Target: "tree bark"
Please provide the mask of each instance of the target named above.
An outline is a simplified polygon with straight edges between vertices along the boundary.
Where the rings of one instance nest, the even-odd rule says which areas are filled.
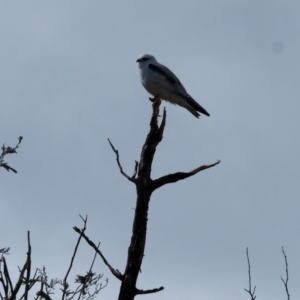
[[[147,136],[146,140],[142,149],[138,170],[137,178],[135,179],[137,195],[137,200],[133,224],[133,228],[131,242],[128,251],[128,257],[123,280],[121,286],[118,300],[133,300],[136,294],[148,293],[147,292],[136,289],[136,284],[143,258],[146,240],[149,202],[152,191],[151,168],[153,159],[158,143],[162,140],[162,136],[165,124],[166,116],[166,112],[164,109],[163,120],[159,128],[157,120],[159,111],[160,100],[156,100],[153,104],[153,113],[150,124],[150,131]],[[155,292],[163,289],[162,287],[151,291]]]

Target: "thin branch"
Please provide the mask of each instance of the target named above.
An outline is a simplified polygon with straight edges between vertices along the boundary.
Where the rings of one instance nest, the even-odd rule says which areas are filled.
[[[19,140],[17,144],[14,148],[8,146],[7,148],[5,145],[5,143],[2,147],[2,152],[0,156],[0,167],[2,167],[6,169],[8,171],[14,171],[12,172],[17,173],[17,171],[13,168],[9,166],[5,161],[4,163],[4,156],[8,154],[12,154],[17,153],[16,149],[17,150],[23,138],[22,136],[19,136],[18,139]]]
[[[97,251],[95,251],[95,254],[90,268],[89,272],[91,272],[96,258],[97,256]],[[100,243],[99,241],[97,248],[99,251]]]
[[[157,179],[152,181],[152,191],[156,190],[157,189],[166,184],[177,182],[177,181],[185,179],[198,173],[199,172],[204,170],[215,166],[219,164],[220,163],[219,159],[217,162],[209,165],[204,165],[197,168],[189,172],[179,172],[171,174],[169,174],[165,176],[163,176]]]
[[[94,248],[94,249],[100,256],[105,264],[110,270],[115,277],[122,281],[124,276],[118,270],[113,268],[108,262],[102,253],[94,243],[86,236],[84,232],[78,228],[77,227],[73,227],[74,231],[82,235],[82,236],[90,246]]]
[[[118,150],[116,150],[110,140],[109,138],[108,141],[113,151],[115,152],[116,156],[117,163],[120,170],[121,174],[125,177],[130,181],[134,183],[136,182],[135,178],[137,171],[137,167],[138,163],[136,161],[135,167],[135,171],[132,177],[131,177],[124,172],[119,160],[119,155]]]
[[[30,231],[28,231],[27,234],[28,245],[27,260],[28,264],[27,265],[27,270],[25,286],[25,290],[24,294],[25,296],[25,300],[29,299],[28,298],[28,294],[30,287],[29,280],[30,282],[31,265],[31,253],[30,236]]]
[[[288,279],[289,281],[288,266],[287,257],[285,253],[283,246],[282,248],[282,252],[284,256],[285,260],[286,272],[286,280],[283,279],[281,275],[281,279],[285,287],[285,288],[287,295],[287,299],[290,300],[290,296],[288,288]]]
[[[3,264],[4,274],[6,282],[6,289],[7,293],[10,288],[11,291],[13,291],[13,287],[11,279],[9,273],[7,266],[7,265],[6,261],[4,257],[2,257]],[[8,288],[9,285],[9,289]]]
[[[28,267],[28,255],[25,263],[21,271],[20,272],[19,278],[17,283],[16,284],[15,288],[12,291],[12,293],[10,297],[12,299],[14,299],[18,293],[19,290],[23,282],[24,274]]]
[[[9,254],[10,248],[11,247],[7,247],[0,249],[0,254]],[[1,262],[1,258],[0,260]]]
[[[30,283],[28,285],[28,292],[34,285],[34,284],[38,282],[39,281],[40,281],[38,276],[36,279],[36,277],[38,270],[37,268],[34,274],[33,278],[30,279]],[[25,292],[20,298],[20,300],[22,300],[25,296]]]
[[[85,220],[80,214],[80,216],[84,223],[84,228],[80,231],[82,232],[79,237],[76,244],[73,255],[71,259],[70,265],[68,270],[63,281],[64,290],[63,291],[62,300],[64,300],[64,299],[66,295],[65,287],[67,282],[67,279],[73,265],[74,260],[80,243],[83,234],[86,229],[86,225],[88,217],[86,216]]]
[[[252,292],[251,283],[251,278],[250,263],[248,252],[248,248],[247,246],[246,250],[248,265],[248,269],[249,285],[249,290],[245,289],[245,291],[249,293],[251,297],[251,300],[255,300],[256,298],[255,294],[256,286],[254,288]]]
[[[144,290],[136,289],[135,295],[136,293],[136,295],[140,294],[138,295],[145,294],[149,294],[158,292],[164,290],[164,289],[163,285],[162,287],[154,289],[148,290]]]

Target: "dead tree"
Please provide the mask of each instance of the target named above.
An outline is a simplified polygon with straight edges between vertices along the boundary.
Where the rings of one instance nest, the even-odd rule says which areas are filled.
[[[163,176],[157,179],[151,179],[151,172],[153,159],[156,151],[156,148],[163,138],[163,134],[166,122],[166,111],[164,108],[162,122],[158,126],[159,108],[161,103],[160,99],[156,99],[153,103],[153,111],[150,123],[150,130],[142,149],[140,161],[135,163],[135,168],[134,173],[131,177],[124,172],[119,159],[119,154],[109,139],[109,143],[115,153],[118,166],[122,175],[136,185],[137,197],[131,241],[128,250],[127,264],[123,275],[109,264],[101,252],[91,240],[79,229],[75,226],[74,230],[83,236],[86,240],[98,253],[102,258],[104,262],[109,268],[113,275],[121,281],[121,285],[118,300],[133,300],[136,295],[155,293],[164,289],[164,287],[146,290],[137,289],[136,285],[138,276],[141,269],[145,246],[147,229],[148,213],[150,198],[153,192],[164,185],[182,180],[194,175],[201,171],[212,167],[220,163],[219,161],[209,165],[203,165],[189,172],[180,172]]]

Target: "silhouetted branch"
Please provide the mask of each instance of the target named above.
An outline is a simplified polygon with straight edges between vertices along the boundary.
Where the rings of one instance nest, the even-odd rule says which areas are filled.
[[[68,287],[67,280],[69,274],[72,268],[75,257],[82,237],[82,235],[81,233],[77,241],[71,261],[68,269],[64,279],[63,280],[63,287],[62,300],[65,298],[67,293],[66,292]],[[84,226],[82,230],[81,230],[83,234],[86,229],[86,225],[88,217],[86,215],[85,220],[80,214],[80,217],[83,221],[84,222]]]
[[[9,166],[5,161],[4,163],[4,157],[8,154],[12,154],[17,153],[16,149],[18,148],[23,138],[21,135],[18,139],[20,139],[19,140],[17,144],[14,148],[8,146],[7,148],[5,145],[5,143],[2,147],[2,152],[0,156],[0,167],[6,168],[5,169],[8,171],[14,171],[12,172],[17,173],[17,171],[13,168]]]
[[[73,227],[73,229],[83,237],[90,246],[94,248],[94,249],[100,256],[105,264],[110,270],[114,276],[120,280],[124,279],[123,278],[123,275],[116,269],[113,268],[108,262],[102,253],[94,243],[87,237],[83,231],[76,227]]]
[[[166,124],[166,109],[164,108],[162,121],[160,127],[159,127],[157,132],[159,136],[160,134],[161,138],[162,141],[164,129]]]
[[[150,131],[153,135],[154,132],[155,134],[156,135],[152,136],[156,138],[151,142],[153,143],[152,148],[153,146],[155,151],[156,146],[163,140],[163,134],[166,123],[166,109],[164,108],[162,121],[161,122],[160,126],[158,126],[159,109],[161,102],[162,101],[158,98],[155,98],[155,99],[152,106],[153,106],[153,110],[152,117],[150,123]]]
[[[166,184],[177,182],[177,181],[185,179],[198,173],[199,172],[204,170],[215,166],[219,164],[220,163],[219,159],[217,162],[209,165],[204,165],[197,168],[189,172],[178,172],[173,174],[169,174],[165,176],[163,176],[157,179],[152,181],[152,191],[156,190],[157,189]]]
[[[10,247],[5,247],[1,249],[0,250],[0,254],[9,254]]]
[[[287,299],[290,300],[290,296],[288,288],[288,279],[289,281],[288,266],[287,257],[285,253],[283,246],[282,248],[282,252],[284,256],[285,260],[286,272],[286,280],[283,279],[281,275],[281,279],[285,287],[285,288],[287,295]]]
[[[134,173],[132,177],[129,176],[124,172],[119,160],[119,155],[118,150],[116,150],[110,140],[109,138],[108,141],[111,147],[115,153],[116,155],[117,164],[118,164],[121,174],[125,177],[130,181],[134,183],[135,183],[135,178],[137,171],[138,166],[138,162],[136,160],[135,165],[135,169]]]
[[[32,277],[31,262],[31,255],[32,253],[30,239],[30,232],[27,231],[28,248],[26,261],[22,269],[19,268],[19,277],[15,285],[12,284],[7,264],[4,255],[8,253],[9,248],[0,249],[1,254],[0,259],[0,300],[29,300],[29,292],[36,283],[40,283],[40,287],[35,297],[31,297],[35,300],[41,299],[52,300],[51,295],[57,284],[63,287],[60,289],[63,294],[63,299],[71,300],[75,298],[78,300],[93,300],[98,293],[107,286],[108,280],[106,280],[106,284],[101,284],[100,279],[104,276],[101,274],[95,274],[92,270],[95,260],[95,256],[93,259],[89,270],[83,275],[77,275],[75,279],[77,286],[75,290],[70,289],[70,285],[67,282],[67,278],[73,265],[74,259],[79,245],[80,237],[78,240],[71,262],[64,280],[54,279],[49,280],[45,267],[42,270],[37,268]],[[87,216],[85,220],[80,216],[84,222],[84,229],[86,228]]]
[[[123,274],[111,267],[106,260],[103,255],[93,242],[75,226],[74,230],[83,236],[86,240],[102,258],[104,262],[109,268],[115,277],[122,281],[118,300],[133,300],[136,295],[141,294],[146,294],[155,293],[164,289],[163,287],[147,290],[141,290],[136,288],[136,284],[143,260],[146,239],[149,204],[152,192],[163,185],[176,182],[194,175],[204,170],[215,166],[221,162],[218,161],[213,164],[201,166],[189,172],[179,172],[161,177],[155,180],[151,180],[152,165],[157,146],[162,140],[166,122],[166,109],[164,108],[161,122],[158,126],[159,108],[162,100],[157,97],[150,98],[152,104],[152,114],[150,122],[150,129],[142,149],[139,162],[135,161],[135,169],[132,177],[128,176],[124,171],[120,163],[118,150],[116,150],[109,139],[108,140],[116,156],[117,163],[120,170],[121,174],[136,185],[137,197],[131,240],[128,251],[127,263]]]
[[[31,264],[31,252],[30,235],[30,231],[28,231],[27,234],[28,247],[27,258],[28,265],[27,266],[27,270],[25,286],[25,290],[24,294],[25,300],[29,299],[28,298],[28,293],[30,289],[30,282]]]
[[[164,290],[164,289],[163,285],[162,287],[154,289],[148,290],[144,290],[136,289],[136,295],[141,294],[149,294],[158,292]]]
[[[21,286],[23,282],[24,276],[25,271],[28,269],[29,265],[31,262],[29,258],[29,254],[27,252],[27,258],[25,263],[22,269],[21,271],[20,269],[20,273],[18,281],[16,284],[15,288],[12,290],[11,299],[14,299],[17,294],[18,293]]]
[[[245,289],[245,291],[249,293],[251,297],[251,300],[255,300],[256,298],[255,294],[256,286],[254,288],[252,292],[251,282],[251,278],[250,263],[248,252],[248,248],[247,246],[246,250],[248,265],[248,269],[249,285],[249,290]]]
[[[13,290],[13,286],[12,283],[7,266],[7,264],[4,256],[2,256],[0,262],[3,263],[3,275],[1,271],[0,274],[0,281],[2,284],[5,295],[5,298],[8,298],[9,292]]]
[[[91,272],[95,261],[97,256],[97,251],[95,251],[95,253],[91,266],[89,271]],[[97,248],[98,250],[100,246],[100,242],[99,241]]]

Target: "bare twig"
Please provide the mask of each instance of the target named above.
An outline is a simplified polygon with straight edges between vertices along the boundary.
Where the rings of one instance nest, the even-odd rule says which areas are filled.
[[[255,293],[256,287],[256,285],[252,291],[251,282],[251,278],[250,263],[248,252],[248,248],[247,246],[246,250],[248,265],[248,269],[249,285],[249,290],[245,289],[245,291],[249,293],[251,297],[251,300],[255,300],[256,298]]]
[[[116,150],[110,140],[109,138],[108,141],[111,147],[115,153],[116,154],[116,158],[118,166],[122,175],[128,179],[130,181],[134,183],[136,182],[135,177],[136,176],[138,163],[136,161],[135,164],[135,171],[132,177],[131,177],[124,172],[120,162],[119,159],[119,155],[118,150]]]
[[[73,265],[74,260],[80,243],[83,234],[86,229],[86,225],[88,217],[86,216],[85,220],[80,214],[80,216],[84,223],[84,228],[80,231],[82,232],[79,237],[76,244],[73,255],[71,259],[70,265],[68,270],[63,281],[63,284],[64,288],[62,296],[62,300],[64,300],[66,293],[67,279]]]
[[[1,249],[0,250],[0,254],[9,254],[10,247],[6,247]]]
[[[110,270],[114,276],[120,280],[124,279],[123,278],[123,275],[116,269],[113,268],[108,262],[102,253],[94,243],[87,237],[83,231],[76,227],[73,227],[74,231],[82,235],[82,236],[90,246],[94,248],[94,249],[100,256],[105,264]]]
[[[285,253],[283,246],[282,248],[282,252],[284,256],[285,260],[286,272],[286,280],[283,279],[281,275],[281,279],[285,287],[285,288],[287,295],[287,299],[290,300],[290,296],[288,288],[288,279],[289,281],[288,266],[287,257]]]
[[[146,290],[136,289],[136,295],[141,294],[139,295],[143,294],[147,294],[154,293],[164,290],[164,289],[163,285],[162,287],[154,289],[148,290]]]
[[[28,245],[27,260],[28,264],[27,265],[27,270],[25,286],[25,290],[24,294],[25,300],[29,299],[28,298],[28,294],[30,287],[30,282],[29,284],[30,279],[31,267],[31,253],[30,236],[30,231],[28,231],[27,234]]]
[[[95,251],[95,253],[91,266],[89,271],[91,272],[96,258],[97,256],[97,251]],[[99,251],[100,243],[99,241],[97,248]]]
[[[165,176],[163,176],[157,179],[152,181],[152,191],[156,190],[157,189],[166,184],[177,182],[177,181],[185,179],[198,173],[199,172],[204,170],[215,166],[219,164],[220,163],[219,159],[218,161],[212,164],[208,165],[204,165],[197,168],[189,172],[178,172],[173,174],[169,174]]]
[[[10,293],[11,292],[8,292],[13,290],[13,286],[11,281],[8,269],[6,261],[4,256],[1,257],[1,261],[3,264],[3,273],[5,274],[0,273],[0,280],[2,284],[5,295],[4,294],[5,298],[9,298],[8,297]],[[4,278],[3,276],[4,274]]]
[[[2,152],[0,156],[0,167],[2,167],[6,169],[8,171],[14,171],[12,172],[17,173],[17,171],[13,168],[9,166],[5,161],[4,163],[4,157],[8,154],[12,154],[17,153],[16,149],[17,150],[23,138],[21,135],[18,139],[19,140],[16,146],[12,148],[13,147],[6,147],[5,144],[2,146]]]
[[[35,283],[40,281],[40,278],[38,277],[36,277],[38,272],[38,269],[36,269],[33,277],[29,279],[28,286],[28,293],[29,291],[32,287],[33,287]],[[26,293],[24,293],[20,298],[20,300],[21,300],[25,297]]]
[[[23,282],[24,276],[24,274],[28,267],[29,262],[30,263],[28,259],[28,255],[27,253],[27,258],[25,263],[22,269],[21,271],[20,269],[20,273],[18,281],[16,284],[14,289],[13,289],[11,294],[10,299],[14,299],[18,293],[21,286]]]

